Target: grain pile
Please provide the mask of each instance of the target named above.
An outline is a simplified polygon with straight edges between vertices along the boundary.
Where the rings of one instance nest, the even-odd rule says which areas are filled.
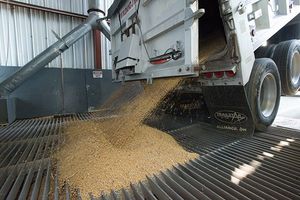
[[[101,121],[77,122],[65,128],[65,143],[55,156],[58,161],[61,182],[67,181],[72,188],[80,188],[82,194],[86,196],[90,191],[97,197],[101,193],[110,192],[111,189],[117,190],[129,186],[130,182],[134,183],[145,179],[145,175],[151,175],[178,163],[182,163],[198,156],[197,155],[186,151],[169,135],[158,130],[145,125],[141,122],[149,114],[167,93],[175,87],[179,83],[180,79],[155,80],[153,85],[144,85],[144,91],[119,111],[120,113],[125,114],[122,117]]]
[[[222,36],[222,32],[213,32],[215,33],[211,33],[209,36],[202,40],[200,38],[200,45],[199,43],[200,48],[199,55],[199,62],[200,64],[204,64],[207,59],[211,56],[217,53],[219,53],[224,49],[226,45],[226,41],[223,35]]]

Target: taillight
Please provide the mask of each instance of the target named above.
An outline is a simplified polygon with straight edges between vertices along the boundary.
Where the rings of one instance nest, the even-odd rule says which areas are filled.
[[[214,72],[215,77],[218,78],[222,78],[224,76],[224,72]]]
[[[226,73],[227,77],[231,77],[230,78],[235,76],[237,74],[233,71],[226,71]]]
[[[160,60],[156,60],[150,61],[151,64],[156,65],[163,64],[171,60],[169,59],[158,59]]]
[[[212,72],[208,72],[203,74],[205,78],[209,78],[208,79],[213,77],[213,73]]]

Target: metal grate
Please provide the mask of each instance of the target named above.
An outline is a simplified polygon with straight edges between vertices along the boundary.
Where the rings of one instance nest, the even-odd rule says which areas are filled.
[[[189,126],[174,130],[175,131],[169,131],[169,132],[181,145],[186,147],[188,149],[201,155],[206,154],[213,151],[218,149],[223,146],[228,145],[241,139],[246,136],[241,135],[237,135],[226,133],[225,134],[222,132],[218,130],[216,130],[211,126],[205,123],[197,123],[199,124],[194,124]]]
[[[124,189],[97,197],[90,195],[91,199],[215,199],[300,199],[300,147],[299,132],[292,130],[277,128],[272,128],[265,133],[257,133],[251,138],[243,138],[239,136],[226,134],[217,131],[205,124],[197,124],[168,132],[179,142],[187,148],[200,154],[200,157],[182,165],[178,165],[173,168],[147,178],[143,181]],[[114,115],[107,115],[107,111],[87,114],[73,115],[62,117],[18,121],[11,125],[0,129],[0,199],[81,199],[80,190],[73,194],[67,184],[62,190],[58,186],[58,177],[51,178],[51,164],[50,155],[60,140],[62,132],[61,125],[78,120],[86,120],[109,117],[114,117]]]
[[[72,115],[61,117],[60,116],[48,118],[23,120],[17,121],[9,126],[3,127],[0,128],[0,199],[48,199],[48,194],[50,190],[50,175],[52,170],[50,156],[60,140],[62,132],[62,125],[77,120],[85,120],[107,118],[115,117],[109,109],[101,112]]]
[[[222,134],[217,132],[209,127],[202,124],[201,126],[195,125],[177,130],[171,133],[183,144],[188,148],[201,154],[206,153],[198,158],[183,165],[175,166],[171,169],[154,176],[136,185],[131,185],[129,189],[111,193],[105,196],[101,196],[101,199],[210,199],[300,199],[300,171],[299,167],[300,161],[300,140],[290,135],[300,136],[299,132],[288,130],[272,128],[266,133],[256,133],[253,138],[241,138]]]
[[[1,188],[0,191],[0,199],[15,199],[19,197],[22,199],[30,198],[37,199],[37,197],[42,197],[47,200],[50,187],[50,177],[51,163],[49,157],[50,153],[58,142],[59,138],[61,119],[38,119],[36,120],[30,120],[18,121],[10,126],[2,129],[0,135],[0,181]]]

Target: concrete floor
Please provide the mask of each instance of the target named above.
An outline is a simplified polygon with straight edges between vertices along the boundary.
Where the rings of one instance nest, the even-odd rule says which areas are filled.
[[[280,126],[289,128],[296,129],[300,130],[300,91],[296,96],[290,97],[281,97],[281,101],[278,113],[276,118],[273,124],[275,126]]]

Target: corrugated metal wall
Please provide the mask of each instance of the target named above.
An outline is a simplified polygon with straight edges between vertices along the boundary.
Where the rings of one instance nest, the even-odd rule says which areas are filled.
[[[51,31],[52,30],[56,32],[61,37],[67,33],[82,22],[84,20],[76,17],[71,17],[34,10],[26,8],[21,8],[0,3],[0,48],[0,66],[22,66],[32,59],[35,56],[52,44],[57,40]],[[93,41],[92,34],[88,34],[58,58],[49,64],[48,67],[80,68],[94,68],[94,60]],[[87,0],[20,0],[20,2],[28,3],[81,14],[86,14],[87,8]],[[110,45],[104,37],[102,37],[102,60],[103,68],[111,68],[109,54]],[[103,0],[102,2],[103,10],[106,11],[113,0]]]
[[[15,0],[15,1],[37,5],[50,8],[62,10],[75,13],[83,14],[87,14],[87,0]]]

